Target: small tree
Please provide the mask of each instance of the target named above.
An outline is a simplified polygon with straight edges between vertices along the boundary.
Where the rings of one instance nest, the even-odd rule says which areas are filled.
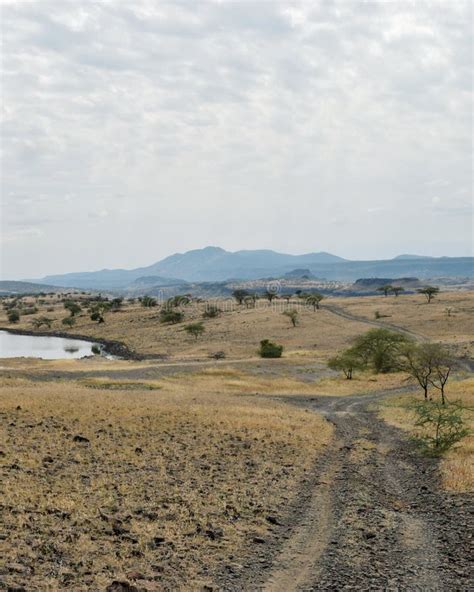
[[[95,321],[99,324],[105,323],[104,313],[110,309],[110,303],[102,300],[97,302],[91,307],[90,312],[91,312],[90,316],[91,320]]]
[[[433,357],[433,371],[429,377],[429,381],[432,386],[440,391],[442,405],[445,405],[446,401],[445,394],[445,387],[451,373],[451,372],[456,365],[456,359],[444,348],[441,345],[435,344],[436,350]]]
[[[175,310],[171,310],[167,308],[162,308],[160,312],[160,323],[176,324],[180,322],[184,319],[184,313]]]
[[[77,314],[82,310],[80,305],[73,301],[69,300],[65,302],[64,303],[64,308],[70,312],[70,316],[73,317]]]
[[[124,300],[123,297],[117,297],[111,300],[111,310],[115,311],[120,309],[122,307],[123,301]]]
[[[18,310],[16,309],[11,309],[7,314],[8,321],[13,324],[19,322],[20,318],[20,314]]]
[[[282,354],[283,350],[283,346],[273,343],[266,339],[260,342],[259,355],[263,358],[280,358]]]
[[[306,303],[312,306],[314,311],[319,310],[320,306],[319,307],[320,303],[324,298],[324,296],[318,292],[314,292],[316,293],[309,294],[306,298]]]
[[[34,327],[39,329],[40,327],[44,325],[48,328],[50,328],[53,321],[54,320],[45,316],[43,316],[32,320],[32,323]]]
[[[217,318],[221,312],[219,308],[215,305],[210,304],[212,305],[206,305],[206,307],[203,313],[203,318]]]
[[[146,295],[142,297],[141,301],[141,305],[146,308],[149,308],[157,306],[157,302],[155,298]]]
[[[76,321],[74,317],[70,316],[62,319],[62,324],[70,328],[74,326]]]
[[[244,297],[243,301],[247,309],[252,308],[254,308],[256,303],[257,298],[255,294],[248,294],[248,295]]]
[[[415,438],[418,442],[425,450],[428,454],[439,455],[446,451],[470,433],[470,429],[466,428],[462,417],[463,407],[459,404],[444,405],[438,402],[425,401],[416,404],[414,408],[416,419],[415,425],[423,429],[423,433],[419,435]]]
[[[291,322],[294,328],[297,326],[298,316],[298,312],[295,308],[291,310],[285,310],[282,314],[290,319]]]
[[[270,290],[266,290],[264,293],[264,298],[266,298],[269,302],[271,304],[274,298],[275,300],[276,296],[276,293]]]
[[[184,327],[185,331],[190,335],[194,336],[196,340],[204,333],[205,329],[205,328],[202,323],[198,322],[198,323],[189,324]]]
[[[371,365],[376,372],[387,372],[398,369],[398,357],[401,347],[405,344],[411,341],[406,335],[383,328],[378,329],[373,329],[355,339],[353,348],[351,348],[366,365]]]
[[[377,291],[383,292],[384,296],[388,296],[389,293],[393,291],[393,286],[389,284],[385,284],[377,288]]]
[[[332,358],[328,361],[328,367],[333,370],[338,371],[342,371],[346,378],[347,379],[352,379],[354,370],[364,368],[364,364],[360,357],[358,356],[356,352],[350,349],[339,355]]]
[[[245,297],[249,295],[247,291],[248,290],[240,289],[235,289],[232,293],[233,296],[236,300],[239,305],[240,305],[244,302]]]
[[[428,286],[418,289],[418,293],[423,294],[427,298],[427,302],[430,303],[431,301],[439,292],[440,291],[438,287]]]
[[[400,296],[398,295],[405,291],[405,288],[400,286],[392,286],[392,291],[395,295],[395,297],[396,297]]]

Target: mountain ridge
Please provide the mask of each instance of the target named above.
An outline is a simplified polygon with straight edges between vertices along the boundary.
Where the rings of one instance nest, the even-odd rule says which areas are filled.
[[[49,275],[34,282],[66,287],[76,287],[84,289],[121,289],[141,278],[155,276],[167,281],[177,283],[212,281],[224,281],[230,278],[247,279],[256,279],[264,277],[282,277],[293,270],[304,268],[316,277],[331,279],[352,280],[362,277],[386,276],[390,277],[398,275],[423,277],[450,276],[473,276],[474,258],[427,257],[414,255],[403,255],[386,260],[353,261],[325,252],[315,252],[298,255],[282,253],[266,249],[256,250],[243,250],[232,252],[213,246],[173,254],[148,266],[131,269],[105,269],[97,271]]]

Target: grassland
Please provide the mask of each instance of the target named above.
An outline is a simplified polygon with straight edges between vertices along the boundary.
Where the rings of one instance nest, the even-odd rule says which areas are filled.
[[[149,360],[113,360],[96,357],[78,360],[1,359],[1,458],[3,486],[1,552],[9,568],[3,582],[30,590],[103,590],[113,579],[127,579],[148,590],[199,590],[214,586],[219,569],[240,571],[255,559],[255,547],[273,538],[275,525],[297,501],[301,487],[328,445],[334,446],[332,425],[321,416],[284,403],[286,397],[345,396],[398,391],[385,401],[379,412],[385,421],[413,434],[413,419],[406,404],[418,394],[398,392],[413,384],[406,375],[358,373],[349,381],[326,368],[327,359],[350,344],[353,338],[370,328],[366,321],[385,322],[451,346],[459,356],[473,356],[473,293],[442,293],[429,305],[419,296],[348,298],[326,298],[320,311],[301,306],[297,300],[272,306],[265,302],[253,309],[220,305],[223,311],[217,319],[202,319],[205,302],[183,307],[186,322],[171,326],[159,323],[159,310],[128,303],[119,311],[106,313],[104,325],[93,322],[83,310],[70,333],[120,341]],[[474,441],[470,436],[448,453],[440,465],[444,487],[455,492],[473,489],[472,456]],[[31,320],[45,315],[54,320],[51,328],[40,332],[65,331],[61,321],[68,314],[57,295],[37,302],[38,313],[22,316],[17,328],[34,331]],[[459,372],[449,384],[447,396],[474,405],[474,382]],[[260,339],[268,338],[284,345],[283,359],[261,360],[256,353]],[[182,325],[200,320],[206,332],[197,340],[185,334]],[[298,325],[294,328],[282,311],[298,306]],[[208,356],[223,350],[227,358],[218,362]],[[0,326],[9,326],[4,309],[0,311]]]

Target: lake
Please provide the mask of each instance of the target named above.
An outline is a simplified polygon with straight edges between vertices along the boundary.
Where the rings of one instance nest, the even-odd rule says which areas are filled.
[[[0,358],[29,357],[47,359],[75,359],[93,355],[92,348],[96,343],[87,341],[53,336],[23,335],[15,334],[4,331],[0,331]]]

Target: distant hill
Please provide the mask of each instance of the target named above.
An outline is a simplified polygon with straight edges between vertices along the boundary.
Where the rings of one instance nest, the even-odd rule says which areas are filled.
[[[32,294],[52,292],[57,292],[62,290],[62,288],[55,286],[40,283],[36,283],[19,281],[0,281],[0,295],[19,294]]]
[[[230,252],[218,247],[205,248],[172,255],[147,267],[128,270],[124,269],[105,270],[49,276],[34,282],[84,289],[111,290],[117,289],[122,290],[129,287],[141,278],[157,277],[158,285],[152,280],[145,280],[151,286],[168,286],[189,282],[222,282],[231,278],[247,280],[269,277],[280,278],[293,271],[303,269],[314,277],[346,281],[354,281],[359,278],[382,277],[417,277],[421,279],[437,277],[474,277],[474,258],[424,257],[413,255],[403,255],[390,260],[352,261],[324,252],[318,252],[301,255],[290,255],[268,250],[246,250]]]
[[[394,256],[394,260],[416,260],[427,259],[431,259],[434,257],[412,254],[402,254],[395,257]]]

